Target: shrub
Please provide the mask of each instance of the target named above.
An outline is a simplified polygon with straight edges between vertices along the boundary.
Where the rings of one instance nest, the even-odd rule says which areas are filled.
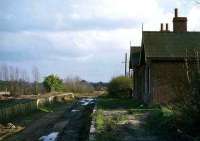
[[[127,97],[131,95],[132,85],[132,80],[130,78],[122,76],[118,76],[118,77],[113,78],[108,85],[108,92],[111,96],[118,97]]]

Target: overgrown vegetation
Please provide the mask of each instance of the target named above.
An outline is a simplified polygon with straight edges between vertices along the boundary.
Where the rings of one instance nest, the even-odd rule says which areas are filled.
[[[147,117],[145,126],[146,130],[150,131],[153,134],[161,137],[166,139],[167,140],[174,140],[178,139],[178,134],[177,130],[175,126],[175,117],[172,111],[165,107],[163,107],[159,109],[156,109],[150,112],[148,117]]]
[[[112,117],[114,116],[108,117],[104,116],[103,111],[99,110],[96,113],[96,127],[97,132],[95,137],[96,141],[118,141],[120,140],[116,129],[117,129],[118,123],[126,117],[124,116],[118,116]]]
[[[109,95],[105,95],[98,98],[97,103],[97,111],[94,116],[95,118],[95,124],[96,130],[95,137],[95,141],[115,141],[132,140],[136,140],[140,137],[144,139],[144,138],[148,138],[147,132],[141,129],[142,127],[137,127],[137,125],[134,125],[141,116],[144,116],[144,114],[153,112],[154,110],[158,110],[157,108],[153,109],[150,109],[146,106],[140,102],[137,101],[129,98],[114,98]]]
[[[110,82],[108,85],[108,92],[111,96],[116,97],[130,97],[131,95],[132,86],[132,82],[131,78],[123,76],[117,76],[119,77],[114,77]]]
[[[173,111],[175,118],[175,122],[174,124],[179,131],[183,134],[188,135],[194,138],[200,138],[200,134],[199,136],[200,130],[200,62],[198,54],[200,52],[195,52],[196,56],[196,57],[192,59],[188,57],[185,58],[185,69],[186,67],[185,73],[186,81],[182,81],[181,86],[182,84],[182,87],[176,86],[174,86],[175,96],[172,102],[171,103],[171,110]]]
[[[148,119],[148,123],[147,127],[153,132],[156,134],[160,134],[167,138],[183,140],[200,140],[200,85],[200,63],[198,51],[193,53],[197,54],[196,55],[195,58],[186,57],[185,60],[185,70],[182,71],[185,72],[185,78],[179,78],[180,82],[173,85],[174,96],[171,101],[168,105],[168,110],[163,110],[163,109],[155,111],[156,112],[151,113]]]
[[[97,106],[98,108],[106,110],[107,108],[107,110],[116,109],[129,109],[142,108],[146,108],[145,104],[142,103],[136,100],[129,98],[120,98],[112,97],[109,95],[103,95],[99,97],[98,100]]]

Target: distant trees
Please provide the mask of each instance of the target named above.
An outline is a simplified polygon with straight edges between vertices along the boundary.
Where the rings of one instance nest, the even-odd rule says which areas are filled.
[[[82,80],[78,77],[67,77],[64,81],[57,76],[52,74],[48,76],[44,79],[43,84],[46,90],[49,92],[57,91],[58,92],[65,92],[82,93],[90,93],[94,91],[94,87],[91,84],[84,80]]]
[[[33,75],[34,85],[30,82],[31,80],[29,75],[26,70],[21,69],[17,67],[9,66],[5,64],[1,64],[3,65],[0,65],[0,80],[1,82],[0,87],[0,91],[9,91],[11,95],[31,94],[35,94],[39,92],[38,91],[39,85],[38,86],[39,78],[39,71],[35,66],[33,69]]]
[[[130,78],[123,76],[117,76],[119,77],[114,77],[110,82],[108,85],[108,92],[111,96],[118,97],[129,97],[131,95],[132,85],[132,80]]]
[[[10,92],[11,95],[28,95],[32,94],[36,95],[40,93],[50,92],[55,91],[60,92],[64,92],[85,93],[90,93],[94,91],[94,88],[92,84],[86,81],[81,79],[78,77],[67,77],[67,78],[63,80],[58,76],[53,74],[46,77],[45,78],[41,84],[40,79],[40,74],[39,70],[35,65],[32,69],[31,73],[29,74],[26,70],[18,68],[18,67],[9,66],[5,64],[1,64],[3,65],[0,65],[0,91],[6,91]]]
[[[34,93],[36,96],[39,92],[39,83],[38,85],[40,76],[39,71],[37,67],[33,67],[32,72],[33,79],[34,85]]]
[[[94,91],[94,88],[91,84],[84,80],[82,80],[78,77],[67,77],[64,81],[65,92],[66,91],[77,93],[90,93]]]
[[[4,64],[0,66],[0,80],[7,81],[9,80],[9,75],[8,66],[5,64]]]

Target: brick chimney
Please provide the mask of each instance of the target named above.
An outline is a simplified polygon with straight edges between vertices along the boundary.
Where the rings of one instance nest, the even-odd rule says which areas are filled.
[[[175,17],[173,19],[173,32],[187,32],[187,17],[178,17],[178,10],[176,7],[175,12]]]

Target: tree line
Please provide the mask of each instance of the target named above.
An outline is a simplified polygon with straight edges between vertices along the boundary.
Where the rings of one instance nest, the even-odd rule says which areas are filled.
[[[11,66],[6,64],[2,64],[1,66],[0,64],[0,91],[3,92],[9,92],[11,96],[12,94],[13,96],[20,95],[30,95],[34,94],[34,95],[46,93],[51,92],[64,92],[85,93],[90,93],[94,91],[95,90],[105,90],[105,86],[106,84],[102,82],[96,83],[91,83],[81,79],[81,78],[77,76],[73,77],[66,77],[65,79],[61,79],[58,75],[54,74],[51,74],[45,77],[44,80],[41,80],[39,69],[35,66],[32,67],[32,71],[28,73],[25,69],[21,69],[17,67]]]
[[[11,95],[30,94],[36,94],[39,92],[38,89],[39,86],[38,86],[40,78],[39,68],[38,70],[38,68],[34,66],[32,69],[31,76],[25,69],[21,69],[17,67],[6,65],[8,64],[4,64],[0,65],[0,91],[2,91],[6,92],[6,91],[10,92]]]

